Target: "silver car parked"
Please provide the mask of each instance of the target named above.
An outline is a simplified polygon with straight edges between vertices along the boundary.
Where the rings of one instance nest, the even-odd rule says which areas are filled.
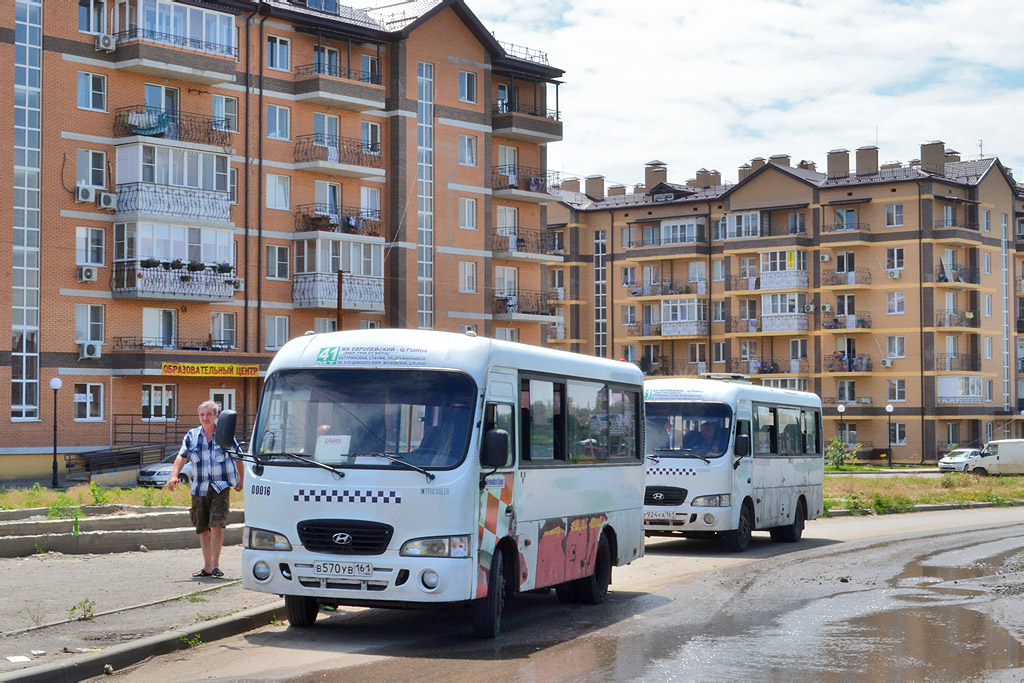
[[[940,472],[948,472],[953,471],[960,472],[964,472],[968,471],[968,464],[971,457],[980,455],[980,449],[964,448],[959,448],[951,451],[938,461],[938,468]]]
[[[136,482],[139,487],[161,487],[165,486],[170,476],[177,453],[172,453],[161,461],[153,464],[142,466],[139,471]],[[192,480],[192,462],[187,462],[180,473],[179,482],[187,484]]]

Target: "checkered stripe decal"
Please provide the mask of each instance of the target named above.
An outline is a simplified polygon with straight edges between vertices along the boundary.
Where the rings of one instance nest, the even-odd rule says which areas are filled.
[[[488,487],[481,493],[481,507],[480,511],[482,519],[478,520],[478,540],[479,544],[478,577],[476,597],[485,597],[487,593],[487,581],[492,557],[498,539],[509,534],[510,517],[504,513],[512,502],[514,479],[512,473],[500,474],[504,479],[503,487],[499,489]]]
[[[402,500],[396,491],[370,490],[363,491],[357,490],[299,489],[293,497],[294,502],[356,503],[401,504]]]
[[[647,470],[647,475],[657,475],[666,474],[673,475],[696,476],[696,470],[689,468],[654,467],[652,467]]]

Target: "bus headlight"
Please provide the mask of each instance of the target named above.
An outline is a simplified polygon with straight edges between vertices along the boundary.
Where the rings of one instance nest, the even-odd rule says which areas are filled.
[[[250,549],[280,551],[291,551],[292,547],[287,539],[284,535],[274,532],[257,528],[245,527],[243,530],[243,536],[242,543],[244,548]]]
[[[405,542],[400,549],[400,556],[417,557],[469,557],[469,535],[457,535],[416,539]]]
[[[691,506],[696,507],[728,507],[730,504],[730,494],[713,494],[694,498],[691,502]]]

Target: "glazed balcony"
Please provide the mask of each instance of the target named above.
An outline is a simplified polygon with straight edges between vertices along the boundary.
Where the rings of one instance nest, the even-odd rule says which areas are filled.
[[[830,355],[826,355],[823,359],[823,368],[824,372],[845,374],[850,373],[862,373],[871,372],[873,368],[872,358],[866,354],[862,354],[851,356],[838,352]]]
[[[551,322],[557,319],[551,312],[551,307],[548,300],[551,293],[538,291],[505,289],[493,291],[490,296],[491,302],[491,311],[496,320],[532,320],[540,322]]]
[[[327,309],[336,310],[338,303],[338,273],[295,273],[293,280],[293,302],[297,308],[312,309]],[[342,280],[342,293],[341,302],[343,310],[350,310],[383,313],[385,309],[384,302],[384,277],[363,276],[344,274]]]
[[[563,140],[563,127],[559,112],[517,102],[499,101],[492,110],[492,135],[538,144]]]
[[[707,280],[665,280],[663,281],[626,285],[628,297],[648,297],[673,296],[691,294],[707,294]]]
[[[653,248],[667,246],[682,246],[702,244],[706,244],[706,233],[702,225],[695,232],[675,236],[651,235],[644,237],[640,237],[627,241],[624,246],[628,249],[645,248]]]
[[[163,262],[152,258],[136,261],[114,262],[112,288],[114,297],[124,298],[211,301],[231,301],[240,282],[231,268],[221,272],[217,266],[198,265]]]
[[[551,233],[539,230],[513,226],[506,226],[492,229],[492,251],[495,257],[506,259],[538,260],[546,262],[561,262],[563,258],[555,254],[556,248],[554,239]]]
[[[295,232],[317,231],[364,235],[378,237],[382,236],[382,223],[379,210],[347,207],[323,203],[296,206],[295,215]]]
[[[940,372],[949,372],[953,371],[966,372],[981,372],[981,360],[979,354],[961,353],[955,353],[953,354],[943,353],[935,355],[935,371]]]
[[[317,133],[298,137],[295,147],[295,167],[299,170],[311,170],[327,174],[345,177],[375,179],[383,179],[386,174],[384,169],[380,142],[367,142],[358,138],[348,138]]]
[[[159,137],[165,139],[224,147],[229,146],[231,133],[226,119],[141,105],[118,108],[115,112],[114,137],[136,136]]]
[[[835,314],[833,317],[830,313],[828,318],[823,311],[822,318],[822,328],[826,330],[846,331],[857,330],[870,330],[872,327],[872,321],[870,313],[864,312],[857,312],[853,314]]]
[[[821,280],[822,287],[844,287],[862,285],[870,285],[872,281],[871,270],[864,268],[858,268],[853,271],[838,272],[834,270],[826,270],[822,271]]]
[[[956,309],[947,309],[943,310],[937,310],[935,314],[935,327],[940,327],[945,328],[956,327],[977,328],[979,325],[979,320],[976,312]]]
[[[140,27],[134,27],[116,34],[116,59],[118,68],[127,71],[165,78],[211,84],[234,82],[239,51],[235,45],[207,40],[201,38],[161,32]]]
[[[802,313],[779,314],[763,315],[753,318],[730,318],[728,327],[731,332],[743,334],[749,333],[784,334],[807,332],[809,328],[809,315]]]
[[[542,169],[516,165],[502,165],[492,167],[492,193],[495,198],[536,203],[545,203],[553,200],[548,193],[549,183],[548,173]]]
[[[385,92],[383,87],[381,74],[342,67],[336,64],[324,63],[315,63],[296,67],[296,80],[295,89],[296,99],[322,105],[356,111],[363,111],[385,108]]]
[[[145,216],[182,218],[209,221],[230,222],[230,193],[201,189],[143,183],[126,183],[117,185],[116,192],[117,199],[116,220],[135,220]]]

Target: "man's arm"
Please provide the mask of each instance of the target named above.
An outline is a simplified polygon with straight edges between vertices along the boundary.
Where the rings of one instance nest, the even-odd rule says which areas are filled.
[[[182,445],[173,464],[171,474],[165,486],[169,491],[173,491],[179,483],[178,479],[181,471],[184,467],[188,459],[187,455],[189,447],[189,436],[192,432],[188,432],[183,439]]]

